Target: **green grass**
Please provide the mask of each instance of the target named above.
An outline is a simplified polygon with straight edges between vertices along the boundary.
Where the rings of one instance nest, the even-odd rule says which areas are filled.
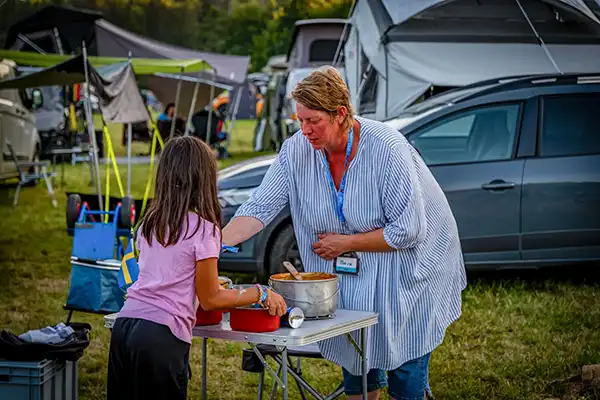
[[[568,396],[564,393],[573,391],[564,383],[571,377],[579,374],[582,365],[600,363],[600,287],[596,281],[570,281],[554,274],[529,272],[524,280],[495,275],[472,280],[464,294],[463,316],[447,330],[446,341],[432,354],[430,380],[436,399],[544,399],[552,396],[564,399],[598,399],[600,393],[589,390]],[[13,189],[9,184],[0,188],[0,327],[17,333],[63,321],[67,314],[62,309],[69,286],[71,239],[65,231],[65,191],[84,190],[93,191],[87,185],[89,174],[84,166],[68,167],[66,187],[58,189],[59,208],[52,208],[44,187],[24,188],[19,205],[16,209],[12,207]],[[212,340],[209,344],[209,399],[254,399],[258,376],[241,371],[241,344]],[[73,320],[89,322],[93,327],[91,343],[80,363],[79,386],[81,400],[105,398],[106,367],[110,334],[103,326],[103,316],[75,312]],[[305,377],[321,391],[332,391],[340,381],[340,369],[330,363],[318,360],[304,360]],[[237,161],[249,155],[253,124],[245,121],[239,124],[233,135]],[[189,398],[198,398],[200,391],[200,342],[195,340],[191,359],[194,377],[190,383]],[[148,171],[147,166],[134,166],[133,193],[138,197],[143,191]],[[124,154],[117,134],[112,128],[117,154]],[[296,387],[292,386],[291,398],[299,399]],[[269,387],[273,381],[267,377]],[[120,173],[125,177],[124,166]]]

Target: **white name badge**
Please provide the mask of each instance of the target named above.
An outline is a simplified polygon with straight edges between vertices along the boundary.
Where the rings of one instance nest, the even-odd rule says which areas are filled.
[[[358,274],[359,270],[359,262],[358,257],[354,254],[343,254],[338,257],[335,260],[334,268],[336,273],[351,274]]]

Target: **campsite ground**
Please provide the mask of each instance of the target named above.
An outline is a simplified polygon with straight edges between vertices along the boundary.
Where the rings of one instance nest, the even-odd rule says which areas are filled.
[[[600,288],[597,271],[570,270],[473,275],[464,294],[463,316],[448,329],[444,343],[432,354],[430,380],[436,399],[541,399],[552,397],[567,399],[598,399],[600,391],[580,390],[569,378],[579,375],[582,365],[600,363]],[[87,184],[89,173],[85,166],[67,167],[66,186],[57,190],[59,208],[53,209],[43,185],[23,189],[19,206],[12,208],[14,186],[7,184],[0,187],[0,327],[17,333],[64,321],[66,314],[62,309],[67,294],[69,282],[71,241],[65,230],[65,191],[93,192]],[[254,399],[258,376],[240,370],[242,345],[236,343],[211,341],[209,345],[209,399]],[[92,341],[79,365],[79,388],[81,400],[105,398],[106,369],[110,334],[103,326],[103,316],[75,313],[74,320],[92,323]],[[340,383],[340,369],[327,362],[307,359],[303,364],[305,377],[322,391],[332,390]],[[232,137],[233,162],[250,157],[253,121],[240,121]],[[193,378],[190,384],[189,398],[199,398],[201,368],[199,342],[195,339],[191,358]],[[147,165],[134,165],[133,170],[133,195],[142,196],[148,172]],[[120,145],[119,127],[110,127],[118,156],[125,154]],[[296,386],[291,386],[291,398],[299,398]],[[113,193],[117,193],[116,179],[111,179]],[[233,277],[238,281],[253,278],[240,275]],[[148,147],[144,144],[133,151],[146,151]],[[122,166],[119,174],[124,178],[127,170]],[[273,380],[266,378],[269,388]]]

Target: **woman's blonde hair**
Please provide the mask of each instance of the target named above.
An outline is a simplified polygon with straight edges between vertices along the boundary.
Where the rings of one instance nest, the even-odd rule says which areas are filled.
[[[310,109],[327,112],[330,116],[331,121],[338,113],[338,108],[341,106],[347,107],[348,112],[343,123],[343,128],[348,130],[352,126],[354,118],[353,117],[354,112],[350,100],[349,91],[345,82],[338,70],[331,66],[324,66],[314,71],[309,75],[297,84],[291,95],[292,99]]]

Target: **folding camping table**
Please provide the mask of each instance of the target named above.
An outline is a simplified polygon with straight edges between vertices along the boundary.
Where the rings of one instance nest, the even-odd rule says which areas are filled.
[[[207,400],[207,342],[209,338],[249,343],[255,353],[276,382],[283,388],[283,400],[288,400],[288,348],[306,346],[328,339],[342,335],[346,335],[362,358],[362,369],[363,399],[367,400],[367,357],[366,350],[367,328],[376,324],[378,317],[378,313],[338,309],[333,318],[305,321],[300,328],[295,329],[283,327],[274,332],[256,333],[233,331],[225,318],[220,324],[209,326],[197,326],[193,328],[193,336],[203,338],[202,353],[202,399]],[[258,345],[272,345],[281,350],[281,367],[282,379],[272,370],[259,350]],[[105,315],[105,326],[111,329],[117,314]],[[360,330],[360,344],[356,342],[349,333]],[[306,388],[308,384],[299,376],[293,374],[294,380]]]

